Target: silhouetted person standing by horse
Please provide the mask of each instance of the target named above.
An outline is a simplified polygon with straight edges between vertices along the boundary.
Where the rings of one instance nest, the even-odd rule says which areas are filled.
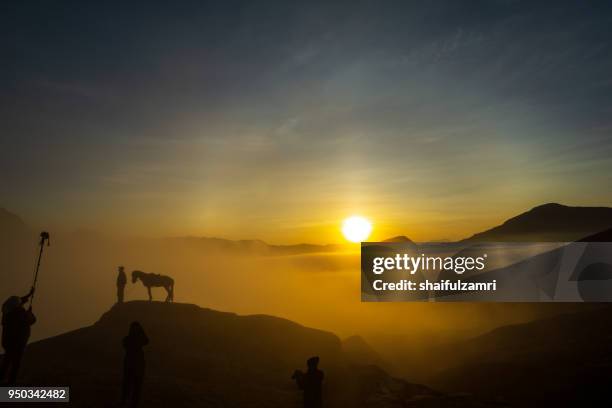
[[[123,339],[122,343],[125,350],[123,379],[122,386],[121,406],[124,407],[134,408],[138,406],[140,399],[144,377],[145,367],[145,361],[143,347],[150,342],[139,322],[136,321],[131,323],[128,335]]]
[[[300,370],[295,371],[292,377],[296,382],[299,389],[303,390],[303,403],[304,408],[322,408],[322,384],[324,376],[324,372],[318,369],[319,357],[314,357],[308,358],[307,363],[308,371],[305,373]]]
[[[124,299],[124,293],[125,287],[127,283],[127,278],[123,266],[119,266],[118,269],[118,274],[116,282],[117,288],[117,302],[119,303],[123,303]]]
[[[15,385],[21,361],[28,341],[31,333],[31,327],[36,321],[31,305],[27,310],[24,307],[34,293],[34,287],[32,287],[29,293],[23,297],[15,296],[10,297],[2,306],[2,345],[5,351],[0,370],[0,382],[4,380],[8,372],[8,385]]]

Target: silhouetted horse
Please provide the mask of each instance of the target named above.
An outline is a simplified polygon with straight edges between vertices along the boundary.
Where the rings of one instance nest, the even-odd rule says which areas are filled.
[[[174,281],[171,277],[163,275],[151,273],[147,273],[140,271],[136,270],[132,272],[132,283],[136,283],[139,278],[148,291],[149,301],[152,301],[151,287],[163,287],[167,291],[167,295],[166,302],[173,301],[174,295]]]

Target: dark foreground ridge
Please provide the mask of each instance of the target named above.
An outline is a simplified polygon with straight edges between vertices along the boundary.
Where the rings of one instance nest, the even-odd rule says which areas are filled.
[[[332,333],[305,327],[285,319],[262,315],[243,316],[211,310],[188,304],[135,301],[115,305],[92,326],[70,332],[29,345],[24,362],[22,385],[71,385],[72,407],[115,407],[119,401],[123,352],[121,342],[131,322],[137,320],[142,324],[151,342],[145,349],[147,366],[141,407],[300,407],[301,397],[290,377],[294,369],[304,367],[305,360],[312,355],[321,356],[320,368],[325,371],[324,393],[327,407],[486,407],[466,396],[452,396],[436,392],[424,386],[412,384],[392,377],[375,365],[354,365],[345,357],[340,340]]]
[[[443,390],[469,392],[484,398],[502,398],[515,406],[526,407],[596,407],[611,406],[612,398],[609,389],[612,382],[612,305],[584,304],[580,312],[570,313],[522,324],[504,326],[472,339],[442,347],[435,351],[446,363],[447,367],[428,381]]]

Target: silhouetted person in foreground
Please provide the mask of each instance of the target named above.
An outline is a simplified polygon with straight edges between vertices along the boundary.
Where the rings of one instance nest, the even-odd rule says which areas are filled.
[[[123,266],[119,266],[118,269],[118,274],[116,283],[117,287],[117,302],[119,303],[123,303],[124,299],[124,293],[125,287],[127,283],[127,278]]]
[[[5,352],[0,369],[0,382],[2,382],[8,372],[8,385],[15,385],[20,365],[31,331],[31,327],[36,321],[31,306],[26,310],[24,306],[34,293],[34,287],[32,287],[29,293],[23,297],[13,296],[6,300],[2,307],[2,345]]]
[[[318,369],[319,357],[315,357],[308,358],[307,363],[308,369],[306,373],[305,373],[300,370],[295,371],[292,377],[296,382],[299,389],[303,390],[303,402],[305,408],[322,408],[322,384],[324,376],[324,372]]]
[[[140,399],[145,369],[145,361],[143,347],[150,342],[139,322],[136,321],[131,323],[128,335],[124,338],[122,343],[125,350],[123,382],[122,387],[121,406],[133,408],[138,406]]]

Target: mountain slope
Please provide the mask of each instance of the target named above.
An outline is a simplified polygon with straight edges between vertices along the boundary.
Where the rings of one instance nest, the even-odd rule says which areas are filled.
[[[612,228],[611,228],[604,230],[584,238],[581,239],[577,242],[612,242]]]
[[[351,363],[361,365],[375,365],[381,368],[387,368],[387,364],[377,352],[360,336],[354,335],[343,340],[342,347],[344,353],[346,357]]]
[[[430,383],[447,391],[462,390],[490,398],[500,398],[520,406],[610,406],[612,398],[608,390],[612,377],[612,308],[584,304],[582,311],[517,325],[505,326],[473,339],[447,346],[436,351],[447,363],[448,367],[433,377]]]
[[[25,382],[31,384],[67,384],[71,386],[72,406],[107,407],[116,404],[119,390],[122,356],[121,341],[131,321],[140,320],[150,339],[150,345],[146,347],[147,370],[143,406],[150,407],[284,407],[299,406],[300,396],[290,377],[295,368],[304,369],[305,360],[312,355],[319,355],[326,375],[325,394],[328,406],[373,407],[447,406],[484,406],[464,397],[453,397],[433,391],[426,387],[407,383],[393,378],[375,366],[352,366],[342,353],[340,340],[331,333],[304,327],[290,321],[264,315],[242,316],[200,308],[194,305],[139,302],[130,302],[115,306],[94,325],[29,345],[24,364]]]
[[[567,242],[576,240],[612,227],[612,208],[606,207],[571,207],[553,203],[536,207],[506,221],[502,224],[491,229],[478,233],[467,239],[469,241],[494,242],[527,241],[550,241]]]

